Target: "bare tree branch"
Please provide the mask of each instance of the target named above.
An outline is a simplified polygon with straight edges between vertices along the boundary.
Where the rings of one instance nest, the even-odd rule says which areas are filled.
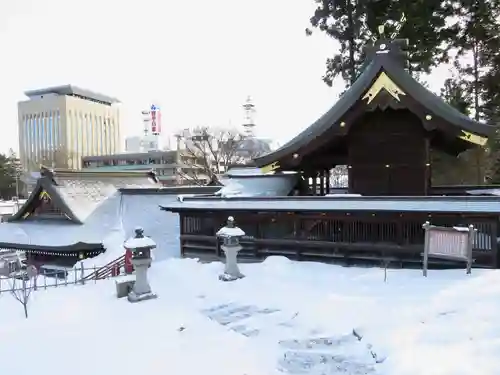
[[[30,297],[31,293],[36,287],[37,272],[36,267],[32,266],[28,266],[26,270],[21,269],[21,270],[15,273],[9,278],[11,296],[12,295],[23,307],[26,320],[28,317],[28,304]],[[22,260],[18,259],[19,265],[21,265],[21,261]]]
[[[211,180],[219,174],[227,170],[228,166],[236,164],[242,164],[242,159],[237,153],[240,142],[245,138],[242,134],[236,130],[224,128],[213,128],[204,126],[186,130],[183,135],[179,135],[182,145],[182,151],[190,158],[194,161],[192,176],[194,180],[207,182]]]

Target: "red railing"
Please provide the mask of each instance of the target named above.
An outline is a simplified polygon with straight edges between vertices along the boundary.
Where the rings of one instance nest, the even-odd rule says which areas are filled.
[[[103,279],[107,278],[111,276],[116,276],[120,275],[122,267],[125,267],[125,255],[123,255],[118,258],[107,264],[99,268],[94,272],[91,273],[83,278],[82,281]]]

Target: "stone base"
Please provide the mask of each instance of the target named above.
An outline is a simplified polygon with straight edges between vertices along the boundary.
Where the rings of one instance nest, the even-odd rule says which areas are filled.
[[[116,288],[117,298],[122,298],[128,296],[131,291],[132,291],[135,280],[128,280],[126,281],[116,282]]]
[[[219,280],[222,281],[233,281],[244,278],[246,276],[242,274],[240,274],[234,275],[226,273],[219,275]]]
[[[156,299],[158,296],[155,294],[151,292],[138,295],[133,291],[131,291],[128,295],[128,300],[129,302],[134,303],[152,299]]]

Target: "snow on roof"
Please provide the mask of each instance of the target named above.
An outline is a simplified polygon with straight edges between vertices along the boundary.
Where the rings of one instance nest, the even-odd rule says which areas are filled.
[[[60,195],[73,213],[83,223],[97,206],[110,197],[117,193],[118,189],[127,188],[139,189],[157,186],[144,173],[140,173],[135,178],[133,174],[123,176],[119,172],[114,177],[112,173],[104,174],[101,176],[97,173],[89,173],[87,177],[83,172],[75,176],[64,174],[59,177],[55,175],[57,185],[53,186]]]
[[[121,197],[119,193],[117,193],[107,199],[96,209],[91,212],[83,224],[79,224],[63,219],[14,221],[0,224],[0,242],[7,243],[44,246],[61,247],[75,244],[79,242],[91,244],[101,244],[103,240],[112,229],[118,225],[119,215],[119,204]]]
[[[0,242],[31,245],[48,246],[68,246],[80,242],[96,244],[102,244],[106,250],[105,253],[89,260],[90,264],[104,264],[122,255],[124,251],[124,241],[134,234],[135,228],[141,226],[144,230],[144,235],[150,237],[157,245],[155,251],[155,260],[161,260],[172,257],[178,257],[180,253],[179,246],[179,220],[177,214],[160,210],[159,205],[176,199],[176,196],[148,194],[142,195],[135,194],[131,195],[116,193],[104,201],[89,215],[83,224],[76,224],[69,221],[59,220],[31,221],[21,221],[4,223],[0,224]]]
[[[140,227],[144,229],[143,235],[149,237],[156,243],[154,254],[154,261],[160,261],[168,258],[180,256],[179,239],[179,219],[177,214],[164,211],[159,209],[159,204],[175,200],[175,195],[170,196],[149,194],[145,195],[131,195],[125,194],[121,196],[119,208],[120,213],[118,222],[114,228],[102,242],[107,251],[97,257],[85,261],[89,266],[102,264],[106,264],[120,256],[124,253],[125,240],[135,235],[135,228]]]
[[[382,197],[346,197],[340,195],[336,197],[233,197],[222,198],[187,197],[182,201],[173,201],[167,204],[163,204],[162,208],[175,211],[180,210],[249,210],[253,211],[260,210],[293,211],[318,210],[339,211],[351,210],[356,211],[376,211],[433,212],[437,211],[446,212],[465,212],[500,213],[500,200],[496,197]]]
[[[127,238],[134,235],[135,228],[140,227],[144,229],[144,236],[150,237],[156,242],[155,256],[155,260],[162,260],[167,258],[180,256],[179,239],[179,218],[177,214],[160,210],[160,204],[166,204],[176,200],[176,195],[129,195],[125,194],[123,197],[123,206],[122,210],[123,226]]]
[[[117,193],[117,188],[112,184],[101,181],[64,180],[60,180],[55,188],[69,208],[80,221],[84,222],[95,209],[103,202],[112,196]]]

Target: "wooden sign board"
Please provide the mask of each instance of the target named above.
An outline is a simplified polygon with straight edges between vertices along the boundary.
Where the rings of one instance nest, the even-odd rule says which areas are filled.
[[[429,257],[462,261],[466,263],[467,274],[471,274],[472,260],[472,250],[474,237],[477,230],[471,225],[468,227],[440,227],[431,225],[428,221],[423,226],[425,233],[424,255],[423,264],[423,275],[427,277],[428,261]]]

